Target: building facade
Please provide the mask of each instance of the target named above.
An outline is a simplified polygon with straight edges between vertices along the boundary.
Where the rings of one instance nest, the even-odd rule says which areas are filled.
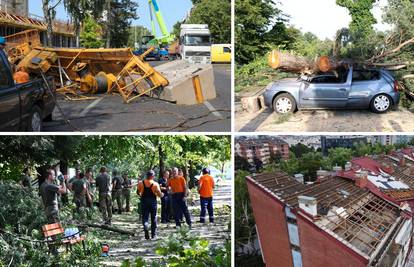
[[[29,2],[26,0],[7,0],[9,1],[0,0],[0,36],[8,36],[13,35],[22,31],[35,29],[39,31],[41,41],[44,46],[47,42],[46,34],[47,26],[43,17],[36,16],[29,14]],[[76,47],[76,38],[73,25],[68,21],[53,20],[53,35],[52,46],[57,47]]]
[[[251,165],[255,165],[257,160],[258,160],[264,165],[268,164],[272,155],[278,154],[283,159],[289,159],[289,147],[288,143],[278,138],[270,136],[258,136],[256,137],[241,137],[236,139],[235,150],[236,154],[241,157],[247,160]]]
[[[0,0],[0,11],[3,11],[7,13],[28,17],[29,15],[29,1],[27,0]]]
[[[414,147],[395,151],[387,155],[378,155],[356,158],[346,164],[344,169],[336,167],[333,171],[325,171],[314,184],[307,185],[282,172],[278,172],[254,175],[246,178],[262,254],[266,266],[303,267],[301,266],[316,267],[334,266],[338,267],[355,266],[386,266],[401,267],[406,266],[412,256],[413,237],[414,195]]]

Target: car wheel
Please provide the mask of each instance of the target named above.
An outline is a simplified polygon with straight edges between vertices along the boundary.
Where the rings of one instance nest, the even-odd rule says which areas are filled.
[[[384,113],[388,111],[391,108],[392,104],[391,98],[387,95],[383,94],[378,94],[380,95],[377,95],[372,99],[371,104],[370,106],[372,111],[376,113]]]
[[[41,110],[38,106],[34,106],[30,114],[28,124],[28,131],[36,132],[40,132],[42,129],[42,114]]]
[[[293,97],[289,94],[285,93],[282,93],[275,98],[273,102],[273,108],[275,112],[282,114],[291,113],[295,111],[296,109],[296,102]]]

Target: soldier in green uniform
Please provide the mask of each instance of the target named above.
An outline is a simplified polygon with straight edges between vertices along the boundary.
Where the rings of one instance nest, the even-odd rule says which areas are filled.
[[[87,168],[85,172],[85,175],[84,180],[86,181],[88,190],[87,203],[87,207],[92,208],[93,206],[94,197],[95,191],[95,180],[93,179],[93,175],[92,168]]]
[[[109,175],[107,173],[106,167],[101,167],[99,176],[96,179],[96,184],[99,194],[99,203],[105,224],[111,224],[112,214],[112,209],[111,188],[111,179]]]
[[[80,212],[80,208],[85,207],[86,207],[87,194],[88,192],[87,188],[87,184],[84,179],[84,174],[80,172],[76,179],[70,185],[72,192],[73,190],[74,196],[73,200],[76,206],[76,212],[78,213]]]
[[[55,176],[55,170],[49,169],[46,173],[46,178],[44,182],[40,186],[40,192],[45,210],[46,215],[48,223],[54,223],[59,222],[58,194],[63,194],[67,191],[65,182],[67,179],[66,175],[60,186],[54,184]]]
[[[123,198],[122,196],[123,203],[125,200],[126,205],[123,211],[130,212],[130,193],[132,186],[132,182],[127,173],[125,172],[124,172],[122,177],[123,179],[123,187],[122,192]],[[125,206],[123,205],[122,205],[123,207]]]
[[[118,214],[121,214],[122,212],[122,193],[123,185],[122,187],[123,182],[123,178],[118,175],[118,171],[116,169],[112,171],[114,172],[113,173],[112,185],[113,191],[113,201],[117,203],[118,210]]]

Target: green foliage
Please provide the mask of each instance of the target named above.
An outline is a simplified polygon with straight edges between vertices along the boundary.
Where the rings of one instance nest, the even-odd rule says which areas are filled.
[[[212,43],[231,43],[231,0],[201,0],[196,2],[191,12],[190,17],[186,23],[197,24],[208,24],[212,35]]]
[[[23,234],[30,236],[32,235],[32,231],[36,229],[40,229],[46,222],[42,206],[38,196],[35,191],[33,191],[27,188],[22,188],[21,186],[11,182],[0,181],[0,203],[2,203],[0,206],[0,229],[3,229],[7,227],[12,228],[14,233]]]
[[[163,136],[4,136],[0,137],[0,172],[2,179],[19,180],[24,166],[51,166],[61,163],[77,166],[83,169],[91,167],[96,170],[103,165],[111,169],[115,167],[120,170],[128,172],[134,176],[144,173],[149,169],[177,166],[187,170],[192,177],[198,174],[203,166],[215,166],[220,169],[224,169],[224,164],[230,162],[231,146],[230,136],[179,135],[175,136],[161,135]]]
[[[276,81],[283,78],[290,77],[294,77],[294,75],[287,73],[271,69],[267,64],[267,55],[255,59],[251,62],[247,64],[238,67],[235,71],[235,78],[236,84],[235,91],[238,92],[244,91],[250,87],[255,86],[266,86],[269,82]]]
[[[132,26],[129,28],[129,32],[128,47],[131,47],[136,48],[140,47],[140,40],[141,40],[143,36],[147,36],[151,34],[150,30],[143,26]],[[135,47],[135,37],[137,42],[138,47]]]
[[[114,0],[111,4],[111,14],[112,18],[111,20],[111,24],[109,28],[110,34],[110,41],[111,47],[123,47],[127,46],[130,38],[130,28],[132,20],[139,18],[137,14],[138,4],[136,1],[130,0]]]
[[[192,236],[186,229],[182,229],[178,232],[173,234],[160,242],[156,250],[157,255],[164,256],[159,260],[155,260],[151,262],[146,262],[140,257],[136,258],[132,266],[129,260],[124,261],[121,266],[125,267],[134,266],[134,267],[153,266],[159,267],[163,266],[170,267],[183,267],[187,266],[200,267],[208,266],[215,267],[231,267],[231,242],[227,240],[225,246],[214,246],[210,245],[208,240]]]
[[[330,148],[328,151],[328,155],[330,166],[331,167],[336,166],[340,166],[344,169],[345,164],[352,159],[353,155],[353,153],[352,149],[340,147],[335,147],[337,148]]]
[[[235,192],[236,192],[234,201],[235,205],[235,224],[234,222],[235,227],[234,231],[235,235],[235,241],[236,247],[243,244],[247,244],[253,241],[256,235],[255,225],[255,221],[253,216],[252,209],[250,203],[248,191],[246,181],[246,177],[250,174],[246,171],[237,171],[235,177]]]
[[[242,65],[250,62],[256,58],[263,55],[267,52],[267,44],[265,43],[266,33],[271,26],[272,20],[280,15],[280,10],[274,7],[272,0],[255,1],[249,0],[235,0],[235,42],[236,46],[235,55],[237,64]]]
[[[5,265],[6,267],[12,258],[13,260],[13,266],[52,266],[58,264],[62,266],[99,266],[100,246],[92,235],[88,235],[86,242],[87,251],[84,251],[81,245],[74,246],[72,251],[67,254],[62,252],[58,256],[52,257],[48,251],[47,245],[40,246],[38,242],[33,243],[27,240],[43,240],[43,236],[41,227],[47,223],[44,214],[44,210],[36,191],[24,188],[11,182],[0,181],[0,212],[0,229],[4,230],[8,233],[0,233],[0,266]],[[71,215],[71,207],[67,207],[61,211],[60,217],[65,222]],[[66,228],[71,225],[65,225]],[[30,265],[25,264],[30,263]]]
[[[86,48],[98,48],[103,47],[104,43],[101,38],[102,34],[102,29],[98,23],[90,16],[87,16],[84,20],[83,28],[82,29],[80,35],[80,45]]]

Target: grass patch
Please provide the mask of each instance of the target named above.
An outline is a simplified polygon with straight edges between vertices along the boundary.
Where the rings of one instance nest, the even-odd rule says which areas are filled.
[[[292,116],[293,113],[287,113],[285,114],[278,114],[276,118],[275,119],[275,123],[278,124],[279,124],[289,121],[289,120]]]

